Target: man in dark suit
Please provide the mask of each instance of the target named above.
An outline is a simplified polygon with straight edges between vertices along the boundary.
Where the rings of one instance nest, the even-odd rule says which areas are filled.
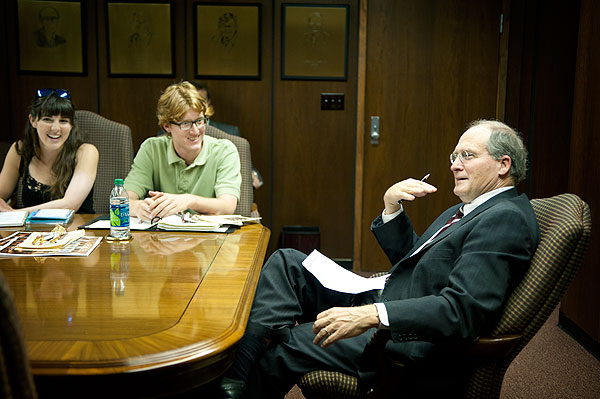
[[[282,398],[304,373],[317,369],[334,370],[360,376],[364,380],[376,373],[375,367],[364,355],[364,350],[375,329],[389,329],[391,341],[386,348],[402,356],[412,377],[404,381],[408,392],[417,381],[445,381],[438,384],[442,391],[466,365],[456,354],[477,337],[491,329],[507,297],[526,271],[539,240],[539,229],[528,197],[518,194],[515,185],[526,177],[527,152],[518,133],[500,121],[475,121],[463,134],[450,157],[455,182],[454,193],[463,201],[441,214],[421,237],[417,236],[401,204],[435,192],[437,188],[423,181],[408,179],[392,185],[384,195],[384,211],[372,224],[372,231],[393,265],[383,290],[356,295],[337,292],[323,287],[317,279],[301,265],[306,256],[294,250],[279,250],[271,256],[262,270],[246,333],[241,342],[233,365],[220,384],[222,397],[238,397],[245,383],[248,398]]]

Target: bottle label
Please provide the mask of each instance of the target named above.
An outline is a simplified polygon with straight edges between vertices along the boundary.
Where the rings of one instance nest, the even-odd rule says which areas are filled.
[[[118,205],[114,205],[110,204],[110,223],[111,227],[129,227],[130,222],[129,219],[129,204]]]

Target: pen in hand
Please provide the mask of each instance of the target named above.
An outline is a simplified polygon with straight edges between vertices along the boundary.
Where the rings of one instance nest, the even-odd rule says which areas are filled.
[[[427,174],[421,179],[419,180],[422,182],[426,181],[429,177],[430,175],[429,173]],[[402,201],[402,199],[398,201],[398,204],[402,204],[403,199]]]

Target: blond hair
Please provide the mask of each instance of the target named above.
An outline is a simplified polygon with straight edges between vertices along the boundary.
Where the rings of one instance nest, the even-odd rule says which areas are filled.
[[[170,85],[166,88],[161,95],[158,101],[156,114],[158,119],[158,123],[161,128],[165,124],[178,121],[187,113],[189,109],[194,109],[203,115],[206,111],[206,101],[200,95],[194,85],[186,81]]]

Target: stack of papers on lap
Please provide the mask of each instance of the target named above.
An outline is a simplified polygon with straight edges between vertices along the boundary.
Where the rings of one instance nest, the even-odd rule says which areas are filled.
[[[383,289],[386,281],[389,276],[388,274],[374,278],[365,278],[345,269],[315,249],[311,254],[306,257],[302,264],[306,269],[316,277],[323,286],[329,289],[340,292],[355,294],[372,290]]]
[[[70,222],[73,216],[74,212],[72,209],[39,209],[31,213],[27,219],[27,223],[43,223],[47,224],[60,223],[66,223]]]
[[[24,225],[26,219],[29,211],[20,211],[16,211],[0,212],[0,227],[16,227]]]

